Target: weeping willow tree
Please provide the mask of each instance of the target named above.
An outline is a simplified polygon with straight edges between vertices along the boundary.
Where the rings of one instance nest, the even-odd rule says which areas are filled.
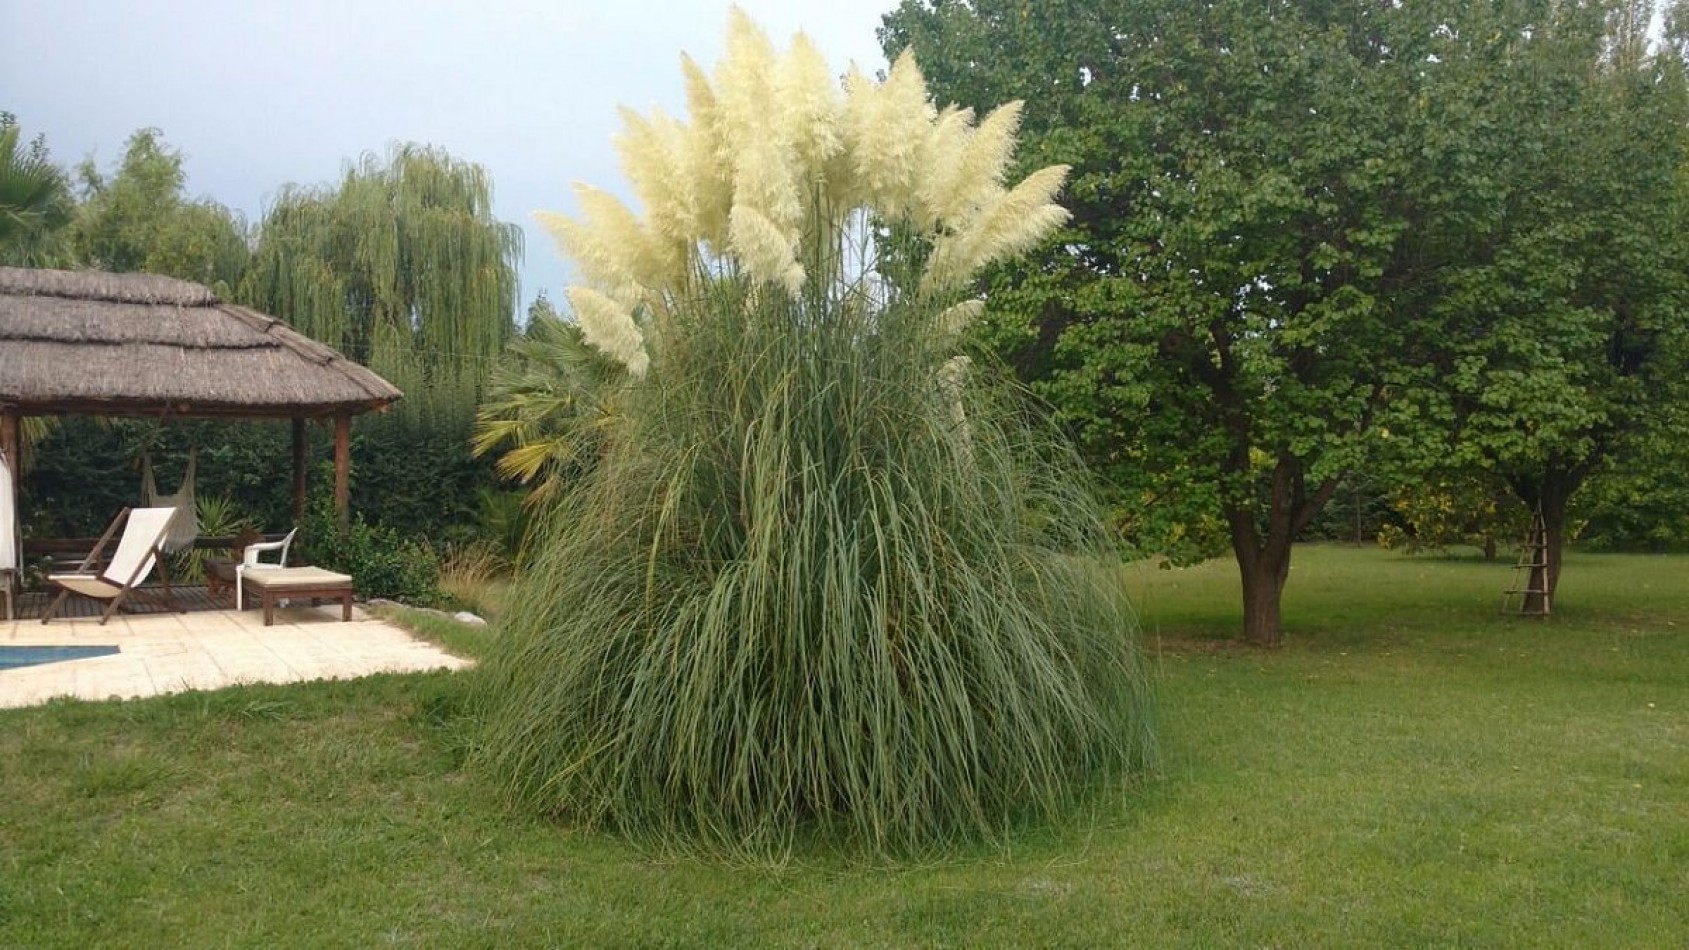
[[[517,267],[522,248],[520,228],[492,217],[492,183],[485,169],[433,148],[409,144],[394,146],[384,158],[370,153],[348,166],[338,186],[285,186],[263,218],[261,237],[241,295],[258,309],[285,317],[298,330],[335,347],[386,376],[407,393],[408,413],[444,412],[466,418],[493,361],[511,337],[518,290]]]
[[[536,529],[485,672],[486,758],[515,799],[569,821],[762,854],[811,835],[880,853],[904,853],[959,839],[996,837],[1030,817],[1052,814],[1101,778],[1127,774],[1153,756],[1148,692],[1114,558],[1074,458],[995,375],[970,369],[962,333],[979,308],[969,276],[986,263],[1029,248],[1067,216],[1053,201],[1066,170],[1050,167],[1008,186],[1018,104],[979,119],[966,110],[935,110],[913,60],[901,58],[881,83],[853,71],[842,87],[802,35],[782,54],[742,14],[734,13],[726,56],[711,77],[687,60],[689,120],[624,113],[623,163],[643,213],[583,185],[579,217],[544,217],[586,280],[568,293],[585,340],[622,366],[599,460]],[[909,235],[918,252],[889,254],[891,227]],[[919,264],[919,272],[894,274],[893,262]]]

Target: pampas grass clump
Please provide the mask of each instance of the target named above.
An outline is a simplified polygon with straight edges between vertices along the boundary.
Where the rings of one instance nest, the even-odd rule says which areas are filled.
[[[752,853],[775,853],[810,834],[885,855],[999,835],[1027,817],[1055,814],[1095,780],[1126,775],[1153,757],[1148,690],[1114,556],[1073,455],[1003,386],[962,359],[957,331],[978,308],[959,298],[953,274],[887,279],[862,209],[923,236],[938,266],[981,261],[1026,239],[970,232],[967,221],[1002,231],[989,208],[1045,206],[999,184],[1009,149],[987,141],[985,168],[966,184],[909,182],[924,162],[852,156],[851,105],[810,90],[796,128],[738,144],[785,171],[722,175],[696,189],[670,179],[644,189],[647,216],[612,216],[617,233],[645,234],[645,245],[600,241],[584,223],[564,227],[565,247],[589,245],[599,286],[571,295],[586,338],[626,367],[599,461],[533,532],[529,561],[510,592],[483,690],[488,727],[481,754],[518,801],[580,823]],[[781,60],[740,16],[717,83],[825,84],[805,43]],[[680,168],[704,139],[719,157],[732,90],[695,88],[693,127],[658,118],[635,127]],[[972,126],[931,109],[906,58],[871,105],[916,104],[915,128],[965,142]],[[664,233],[705,228],[664,251]],[[646,155],[628,168],[672,166]]]

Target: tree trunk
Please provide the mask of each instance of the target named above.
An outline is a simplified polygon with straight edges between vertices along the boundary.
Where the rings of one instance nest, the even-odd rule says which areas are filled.
[[[1569,501],[1584,479],[1581,473],[1560,468],[1552,468],[1529,479],[1521,479],[1514,482],[1514,492],[1533,509],[1541,511],[1544,523],[1545,563],[1543,589],[1547,594],[1527,594],[1523,609],[1528,613],[1547,613],[1558,585],[1564,548]],[[1536,589],[1539,585],[1531,582],[1530,587]]]
[[[1243,640],[1252,645],[1274,649],[1282,643],[1281,602],[1290,567],[1292,545],[1297,535],[1307,526],[1329,500],[1337,484],[1336,478],[1327,478],[1311,493],[1306,491],[1300,460],[1287,454],[1280,457],[1271,476],[1263,525],[1253,504],[1229,505],[1226,514],[1243,590]]]
[[[1546,543],[1547,589],[1551,598],[1557,589],[1565,540],[1566,517],[1568,499],[1564,494],[1545,490],[1542,503]]]
[[[1282,644],[1281,604],[1283,591],[1288,575],[1290,555],[1289,546],[1285,544],[1283,552],[1255,551],[1255,556],[1246,558],[1241,551],[1237,553],[1243,592],[1243,640],[1251,645],[1268,648],[1276,648]]]

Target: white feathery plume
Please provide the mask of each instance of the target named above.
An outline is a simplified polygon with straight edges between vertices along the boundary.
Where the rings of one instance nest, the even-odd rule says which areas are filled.
[[[971,109],[949,106],[940,112],[931,127],[923,147],[922,166],[923,172],[916,191],[917,209],[915,214],[917,226],[925,233],[935,232],[947,218],[946,209],[956,188],[956,177],[968,145],[973,114]]]
[[[813,175],[844,148],[839,126],[843,106],[842,98],[824,57],[807,35],[799,31],[785,56],[779,59],[775,79],[775,103],[782,112],[783,136],[795,148],[798,167]]]
[[[577,265],[587,286],[568,289],[588,340],[642,375],[648,360],[634,312],[646,306],[660,329],[663,305],[692,277],[696,256],[731,264],[760,285],[797,295],[809,279],[832,281],[841,273],[851,232],[868,215],[909,223],[933,245],[920,291],[930,300],[954,293],[982,266],[1035,244],[1069,216],[1054,201],[1068,170],[1052,166],[1004,188],[1022,110],[1019,102],[994,110],[976,125],[971,109],[936,109],[912,54],[899,55],[883,82],[875,83],[853,64],[841,90],[814,44],[800,32],[783,54],[742,10],[731,11],[726,53],[709,75],[688,57],[682,56],[688,112],[684,121],[655,110],[646,116],[622,109],[624,128],[616,143],[642,215],[599,190],[578,186],[579,216],[537,215]],[[944,332],[959,333],[980,316],[984,301],[970,298],[943,310],[936,319]]]
[[[985,301],[979,298],[971,298],[957,303],[943,310],[937,318],[937,324],[943,332],[954,335],[959,335],[983,313]]]
[[[1069,218],[1069,212],[1053,201],[1065,181],[1069,167],[1063,165],[1047,167],[1031,174],[1012,189],[999,195],[988,208],[965,224],[962,230],[937,238],[921,284],[921,292],[930,296],[959,288],[983,266],[1032,247]]]
[[[570,256],[574,258],[587,279],[615,298],[631,302],[670,285],[685,266],[679,247],[652,234],[634,212],[608,193],[577,182],[574,187],[581,208],[580,219],[542,211],[535,217],[556,238]]]
[[[732,161],[722,159],[728,148],[715,93],[705,72],[690,57],[683,54],[681,58],[691,126],[684,126],[683,151],[687,178],[691,181],[698,227],[697,237],[709,244],[713,253],[721,254],[726,248],[728,220],[732,202]]]
[[[717,66],[715,88],[718,112],[723,130],[721,159],[732,166],[732,204],[729,216],[729,244],[753,277],[789,286],[797,264],[804,210],[794,124],[788,120],[789,103],[781,101],[779,83],[784,64],[763,32],[736,6],[731,12],[726,56]]]
[[[1022,112],[1022,102],[1015,101],[996,108],[969,133],[953,165],[941,170],[947,180],[942,188],[936,189],[939,199],[936,210],[940,219],[949,222],[965,220],[981,210],[1000,194],[1007,168],[1012,158]]]
[[[643,335],[630,311],[607,296],[588,287],[572,286],[565,291],[580,326],[583,338],[592,346],[623,364],[634,378],[644,377],[649,365],[649,357],[644,346]]]
[[[854,67],[847,82],[847,102],[845,112],[845,134],[861,184],[875,209],[893,220],[905,217],[912,209],[922,168],[922,153],[931,124],[936,116],[922,76],[910,51],[897,58],[883,83],[875,84]]]
[[[730,223],[730,243],[746,273],[756,280],[781,286],[794,296],[801,290],[805,277],[804,268],[796,261],[790,233],[767,218],[759,209],[747,204],[736,204],[732,211]]]
[[[687,131],[678,121],[659,109],[653,111],[649,119],[624,106],[618,109],[626,131],[615,136],[614,143],[621,157],[623,169],[640,200],[653,231],[665,239],[686,246],[701,230],[688,166]]]

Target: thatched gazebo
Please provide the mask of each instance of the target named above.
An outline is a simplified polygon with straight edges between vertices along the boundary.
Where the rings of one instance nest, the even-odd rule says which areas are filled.
[[[0,267],[0,445],[16,479],[20,420],[26,416],[81,414],[167,418],[291,419],[293,426],[293,485],[296,517],[303,511],[306,476],[305,420],[334,421],[334,502],[344,519],[349,503],[349,430],[352,415],[385,408],[403,394],[375,373],[330,348],[297,333],[281,320],[223,301],[205,286],[162,276]]]

